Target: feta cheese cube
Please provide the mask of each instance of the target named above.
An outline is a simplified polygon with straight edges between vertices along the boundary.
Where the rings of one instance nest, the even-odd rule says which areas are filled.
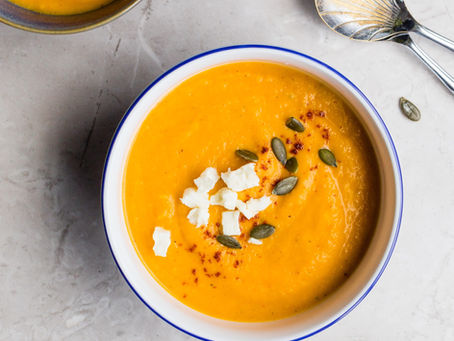
[[[227,172],[221,173],[221,177],[228,187],[234,191],[239,192],[259,185],[260,180],[255,171],[255,163],[249,163],[233,171],[229,168]]]
[[[196,225],[196,227],[204,226],[208,225],[209,217],[209,211],[208,206],[206,207],[198,207],[194,208],[188,213],[187,217],[191,224]]]
[[[236,208],[236,204],[238,199],[238,197],[237,193],[225,187],[223,188],[222,188],[215,194],[210,198],[210,204],[214,205],[218,205],[222,206],[228,210],[233,210]]]
[[[183,204],[191,208],[200,207],[208,207],[209,205],[208,193],[204,193],[197,191],[193,188],[188,188],[184,191],[182,199],[180,199]]]
[[[223,234],[226,235],[232,236],[241,234],[241,232],[239,224],[239,214],[241,213],[238,210],[234,211],[226,211],[222,213],[222,224]]]
[[[156,256],[165,257],[166,257],[167,250],[170,245],[171,241],[170,236],[171,235],[170,231],[166,230],[161,227],[157,226],[154,230],[153,237],[154,243],[153,250]]]
[[[218,173],[216,169],[212,167],[208,167],[200,176],[200,177],[194,180],[194,182],[198,188],[198,192],[206,193],[213,189],[215,185],[219,179],[219,177]]]
[[[249,243],[257,245],[262,245],[263,242],[261,240],[250,237],[248,240],[248,244]]]
[[[258,199],[250,199],[245,203],[240,200],[237,201],[237,207],[242,214],[248,219],[250,219],[256,215],[260,212],[266,209],[271,203],[271,199],[267,196],[264,196]]]

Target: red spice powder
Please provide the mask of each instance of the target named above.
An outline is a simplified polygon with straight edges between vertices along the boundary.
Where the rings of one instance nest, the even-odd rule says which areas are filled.
[[[263,146],[261,150],[262,155],[263,154],[267,152],[268,152],[269,148],[265,146]]]
[[[290,153],[296,155],[298,154],[298,150],[297,150],[294,148],[290,150]]]
[[[306,116],[308,117],[306,118],[312,119],[313,118],[313,114],[310,110],[309,112],[307,112]]]
[[[218,263],[220,260],[221,253],[220,251],[216,251],[213,257]]]
[[[239,265],[240,264],[238,260],[235,260],[234,265],[233,263],[234,268],[237,268]]]
[[[196,268],[192,269],[191,273],[194,275],[196,275],[196,269],[194,269]]]
[[[218,277],[222,274],[220,272],[216,272],[215,275],[217,277]]]
[[[194,284],[195,282],[197,285],[198,281],[198,277],[197,276],[194,280]]]
[[[323,130],[322,137],[328,140],[329,138],[329,129],[325,128],[323,128]]]
[[[297,142],[294,144],[294,148],[297,150],[302,150],[304,146],[301,142]]]
[[[240,214],[240,216],[239,221],[242,222],[246,221],[248,219],[242,214]]]
[[[260,166],[261,169],[265,170],[269,169],[268,168],[266,165],[262,164]]]
[[[194,243],[188,250],[188,251],[193,252],[197,247],[196,243],[195,245]]]
[[[287,144],[291,144],[291,140],[288,138],[287,137],[286,142]]]
[[[320,111],[318,114],[319,117],[325,117],[326,115],[327,114],[323,111]]]

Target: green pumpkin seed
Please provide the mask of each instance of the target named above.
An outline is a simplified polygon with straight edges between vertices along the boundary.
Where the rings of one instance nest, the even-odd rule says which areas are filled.
[[[291,157],[293,158],[288,159],[285,165],[285,167],[289,172],[294,173],[298,170],[298,162],[296,158],[295,157]]]
[[[413,121],[419,121],[421,117],[421,114],[419,109],[411,102],[402,96],[399,101],[400,108],[403,114],[408,118]]]
[[[223,245],[230,248],[236,249],[240,249],[242,248],[240,243],[234,238],[233,237],[221,234],[216,237],[216,240]]]
[[[279,138],[275,137],[271,140],[271,146],[274,153],[277,159],[278,159],[284,166],[287,160],[287,156],[286,149],[284,144]]]
[[[248,161],[255,162],[259,161],[258,160],[258,156],[254,153],[248,150],[244,149],[240,149],[235,151],[235,154],[240,157]]]
[[[286,120],[286,126],[291,129],[298,132],[303,132],[305,129],[303,125],[300,121],[293,117],[291,117]]]
[[[299,179],[295,176],[291,176],[286,178],[285,178],[278,182],[275,186],[272,192],[272,194],[277,195],[284,195],[290,193],[295,187]]]
[[[275,231],[275,227],[271,225],[267,224],[262,224],[257,226],[256,226],[252,229],[250,233],[250,237],[257,239],[263,239],[268,237],[272,235]]]
[[[329,149],[323,148],[318,151],[318,152],[320,159],[326,164],[330,166],[337,167],[337,163],[336,159],[334,155]]]

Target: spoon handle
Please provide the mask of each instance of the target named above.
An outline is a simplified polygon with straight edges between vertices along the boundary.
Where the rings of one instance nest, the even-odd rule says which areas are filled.
[[[415,44],[412,39],[408,38],[403,44],[409,48],[440,80],[449,90],[454,95],[454,78],[450,75],[437,63]]]
[[[449,49],[454,52],[454,41],[451,40],[441,35],[422,25],[418,24],[414,27],[413,31]]]

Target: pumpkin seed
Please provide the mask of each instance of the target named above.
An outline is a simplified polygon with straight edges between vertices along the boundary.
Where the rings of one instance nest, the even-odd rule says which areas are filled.
[[[399,100],[399,102],[400,108],[403,114],[408,118],[413,121],[419,121],[421,117],[421,114],[419,109],[411,102],[402,96]]]
[[[275,231],[275,227],[271,225],[267,224],[262,224],[257,226],[256,226],[252,229],[250,233],[250,237],[257,239],[263,239],[268,237],[272,235]]]
[[[257,162],[258,160],[258,156],[254,153],[248,150],[244,149],[240,149],[235,151],[235,154],[240,157],[248,161]]]
[[[272,192],[272,194],[277,195],[284,195],[290,193],[295,187],[299,179],[295,176],[290,176],[279,181],[275,186]]]
[[[242,248],[240,243],[234,238],[233,237],[221,234],[216,237],[216,240],[223,245],[230,248],[236,249],[240,249]]]
[[[298,170],[298,162],[296,158],[295,157],[291,157],[293,158],[288,159],[285,165],[285,167],[289,172],[294,173]]]
[[[291,129],[298,132],[303,132],[305,129],[303,125],[300,121],[293,117],[291,117],[286,120],[286,126]]]
[[[337,164],[336,159],[334,155],[329,149],[323,148],[318,151],[318,152],[320,159],[326,164],[330,166],[337,167]]]
[[[279,138],[275,137],[271,140],[271,146],[274,153],[277,159],[278,159],[284,166],[287,160],[287,156],[286,149],[284,144]]]

